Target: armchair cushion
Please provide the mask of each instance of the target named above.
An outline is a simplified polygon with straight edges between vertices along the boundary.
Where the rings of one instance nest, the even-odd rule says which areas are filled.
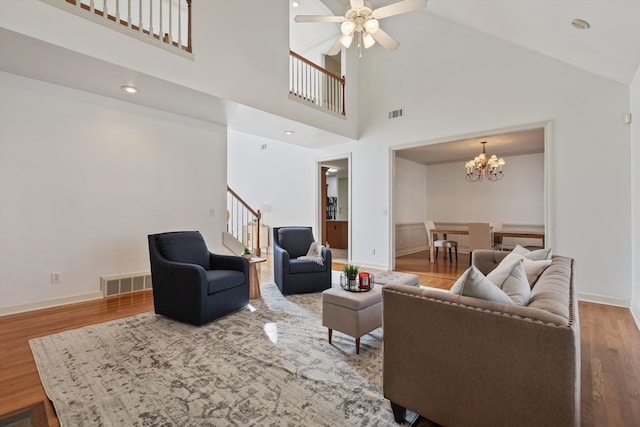
[[[210,295],[236,287],[244,285],[245,279],[244,272],[232,270],[207,270],[206,274],[208,285],[208,295]]]
[[[313,261],[294,259],[289,260],[289,272],[292,274],[304,273],[323,272],[327,271],[327,266],[319,264]]]
[[[178,233],[167,233],[159,235],[156,240],[157,245],[162,255],[167,259],[175,262],[193,264],[199,265],[206,270],[210,269],[209,252],[207,247],[199,232],[180,232]]]
[[[279,245],[289,253],[290,260],[298,257],[306,255],[314,239],[311,229],[303,227],[289,227],[287,228],[280,228],[278,231],[278,239]]]

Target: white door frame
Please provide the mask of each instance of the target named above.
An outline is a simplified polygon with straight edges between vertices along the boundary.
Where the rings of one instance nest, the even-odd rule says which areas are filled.
[[[553,184],[554,172],[552,166],[552,132],[553,120],[547,120],[497,129],[480,131],[462,135],[448,137],[389,147],[389,192],[390,196],[389,235],[389,257],[388,264],[391,270],[395,270],[395,196],[394,192],[395,178],[396,151],[404,149],[440,143],[452,142],[466,139],[481,138],[489,135],[514,132],[544,127],[544,211],[545,243],[546,247],[555,247],[555,226],[553,219],[552,201],[554,200],[554,189]]]
[[[322,169],[322,164],[328,162],[339,160],[347,160],[348,164],[348,218],[348,252],[347,257],[349,263],[352,258],[352,186],[352,157],[351,153],[346,153],[316,159],[315,189],[316,217],[316,228],[320,234],[323,226],[321,222],[325,220],[326,212],[322,212],[320,200],[321,193],[320,188]]]

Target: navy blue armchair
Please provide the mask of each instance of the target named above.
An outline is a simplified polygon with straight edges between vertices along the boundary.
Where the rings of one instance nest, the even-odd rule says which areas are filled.
[[[249,302],[249,263],[244,257],[220,255],[210,253],[202,236],[198,231],[184,231],[148,235],[155,312],[177,320],[195,325],[201,325],[245,307]]]
[[[273,227],[273,258],[274,280],[283,295],[290,294],[317,292],[331,288],[331,275],[332,263],[331,250],[322,247],[323,266],[311,260],[299,260],[298,257],[305,256],[314,240],[311,227]]]

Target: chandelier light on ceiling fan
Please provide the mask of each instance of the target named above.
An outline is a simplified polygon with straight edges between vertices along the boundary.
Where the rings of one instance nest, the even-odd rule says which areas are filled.
[[[294,17],[294,21],[299,23],[310,22],[319,22],[340,23],[341,35],[335,43],[326,54],[330,56],[336,55],[343,47],[349,48],[356,36],[360,57],[362,45],[366,49],[372,46],[377,42],[387,50],[395,50],[400,43],[380,28],[379,20],[388,17],[425,8],[428,0],[403,0],[375,9],[369,3],[362,0],[350,0],[350,6],[344,16],[332,16],[298,15]]]
[[[487,159],[485,147],[486,141],[482,141],[482,153],[477,156],[465,164],[466,172],[466,180],[470,182],[482,182],[484,178],[492,182],[502,179],[503,175],[502,167],[507,162],[502,158],[498,158],[495,154]]]

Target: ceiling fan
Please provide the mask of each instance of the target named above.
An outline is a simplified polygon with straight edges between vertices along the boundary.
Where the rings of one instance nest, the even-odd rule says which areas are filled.
[[[395,50],[400,43],[380,28],[378,20],[388,17],[425,8],[428,0],[404,0],[374,9],[369,1],[359,0],[350,0],[350,7],[343,16],[296,15],[293,20],[298,23],[313,22],[319,22],[340,23],[342,34],[326,54],[332,56],[339,52],[343,46],[349,49],[354,37],[357,37],[359,47],[369,48],[377,42],[387,50]]]

